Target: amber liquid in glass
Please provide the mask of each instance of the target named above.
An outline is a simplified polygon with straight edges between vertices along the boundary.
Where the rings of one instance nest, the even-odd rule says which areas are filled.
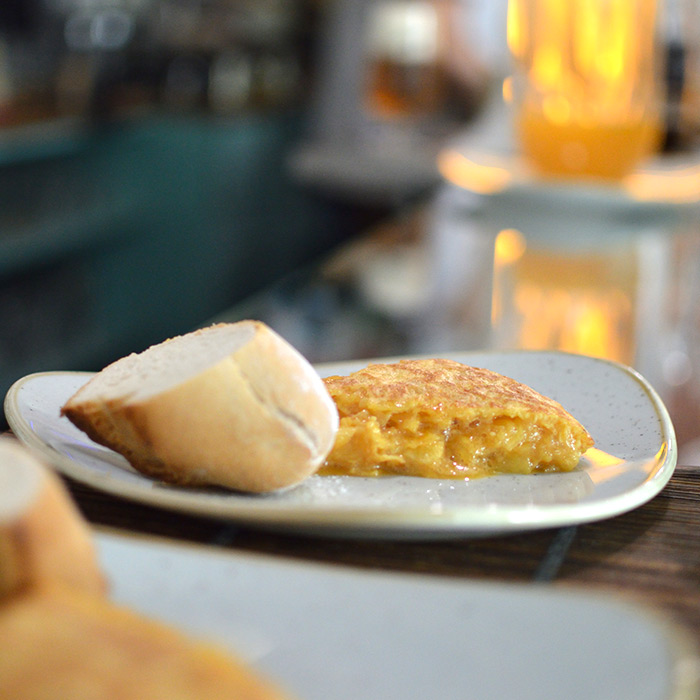
[[[510,0],[508,11],[508,42],[514,61],[513,90],[514,128],[524,155],[537,170],[549,175],[620,179],[660,146],[662,135],[661,102],[657,68],[656,31],[657,0]]]

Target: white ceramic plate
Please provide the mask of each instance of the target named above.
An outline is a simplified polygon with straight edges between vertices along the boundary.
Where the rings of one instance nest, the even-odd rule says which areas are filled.
[[[101,562],[111,583],[113,600],[195,636],[222,644],[299,700],[408,700],[436,697],[446,700],[544,700],[687,700],[698,697],[698,659],[685,631],[646,609],[612,598],[543,586],[506,585],[392,573],[369,572],[336,566],[313,564],[101,533],[97,539]]]
[[[175,488],[137,474],[121,456],[92,442],[59,413],[61,405],[91,376],[85,373],[53,372],[30,375],[16,382],[6,396],[5,409],[8,423],[19,439],[43,453],[63,474],[98,489],[153,505],[269,527],[318,533],[392,537],[480,536],[570,525],[611,517],[641,505],[658,493],[669,479],[676,465],[676,443],[673,428],[664,405],[646,380],[628,368],[607,361],[556,352],[451,353],[448,357],[508,375],[559,401],[585,425],[597,443],[574,471],[566,474],[511,475],[468,481],[400,477],[370,478],[313,476],[297,487],[270,495],[258,496],[216,490]],[[365,365],[366,361],[319,366],[321,375],[351,372]]]

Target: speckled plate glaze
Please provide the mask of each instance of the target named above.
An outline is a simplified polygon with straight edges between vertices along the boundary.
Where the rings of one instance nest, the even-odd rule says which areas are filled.
[[[509,376],[558,401],[586,426],[596,442],[573,472],[564,474],[506,475],[474,480],[438,480],[403,477],[366,478],[313,476],[294,488],[263,496],[208,489],[187,489],[165,485],[136,473],[121,456],[91,441],[60,414],[60,407],[91,375],[87,373],[55,372],[32,374],[14,383],[5,399],[5,413],[10,426],[19,439],[39,452],[61,472],[82,483],[122,497],[170,509],[289,531],[303,531],[309,534],[401,538],[474,537],[572,525],[613,517],[650,501],[666,484],[676,465],[677,449],[674,431],[665,406],[648,382],[633,369],[604,360],[557,352],[516,352],[450,353],[443,356]],[[317,366],[321,376],[351,373],[371,360]]]

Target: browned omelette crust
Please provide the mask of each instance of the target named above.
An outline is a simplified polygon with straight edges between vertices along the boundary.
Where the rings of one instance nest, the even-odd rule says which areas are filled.
[[[557,402],[512,379],[486,369],[468,366],[448,359],[420,359],[373,365],[347,376],[328,377],[324,381],[339,410],[340,426],[334,447],[319,473],[360,475],[403,474],[438,478],[451,477],[479,477],[497,473],[529,473],[537,471],[568,471],[576,467],[582,454],[593,445],[593,440],[583,426]]]

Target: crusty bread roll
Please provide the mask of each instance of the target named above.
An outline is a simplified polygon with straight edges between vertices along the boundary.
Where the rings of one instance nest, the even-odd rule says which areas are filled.
[[[316,470],[332,447],[338,425],[338,412],[320,377],[304,357],[270,328],[255,320],[228,324],[219,324],[180,336],[119,360],[99,372],[64,405],[61,412],[92,439],[124,455],[135,469],[153,478],[180,485],[216,485],[249,492],[266,492],[297,484]]]
[[[0,658],[0,697],[4,700],[282,700],[285,696],[272,684],[232,656],[209,644],[190,639],[176,630],[109,602],[106,598],[94,596],[64,587],[46,585],[0,602],[0,639],[5,640]]]
[[[37,458],[13,439],[5,437],[0,439],[0,599],[46,581],[56,581],[77,589],[100,595],[105,592],[105,581],[100,569],[88,526],[74,504],[60,479],[46,468]]]

